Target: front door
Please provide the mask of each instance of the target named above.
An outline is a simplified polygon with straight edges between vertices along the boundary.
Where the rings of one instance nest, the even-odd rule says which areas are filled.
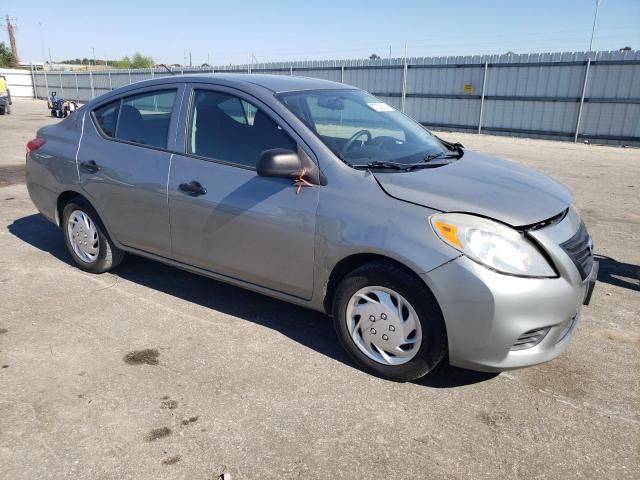
[[[182,262],[233,278],[309,300],[313,289],[314,246],[316,211],[320,186],[306,187],[298,195],[290,179],[258,177],[255,168],[257,158],[262,151],[273,148],[297,149],[298,145],[286,131],[279,126],[264,106],[258,107],[255,100],[249,100],[232,90],[221,88],[217,90],[204,88],[193,90],[187,122],[185,154],[173,156],[168,189],[171,224],[173,257]]]
[[[81,184],[98,210],[111,234],[122,244],[163,256],[170,256],[170,231],[166,189],[171,154],[167,150],[170,129],[175,128],[172,122],[172,113],[178,90],[174,88],[142,92],[124,97],[85,113],[84,133],[78,155],[78,166]]]

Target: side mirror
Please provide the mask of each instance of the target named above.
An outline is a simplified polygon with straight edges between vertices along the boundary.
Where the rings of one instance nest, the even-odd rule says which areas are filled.
[[[302,167],[302,163],[298,154],[292,150],[277,148],[264,151],[260,155],[257,164],[257,172],[259,176],[272,177],[293,178],[300,174]]]

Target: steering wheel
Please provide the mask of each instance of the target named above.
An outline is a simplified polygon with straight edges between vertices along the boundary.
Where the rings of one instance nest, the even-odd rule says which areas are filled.
[[[342,149],[342,155],[346,155],[347,152],[351,149],[358,138],[364,135],[367,137],[367,142],[371,141],[372,135],[370,131],[365,129],[362,129],[353,134],[347,141],[344,145]]]

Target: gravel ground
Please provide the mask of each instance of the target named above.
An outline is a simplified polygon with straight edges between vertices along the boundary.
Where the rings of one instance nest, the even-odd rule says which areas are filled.
[[[36,213],[23,184],[24,146],[39,126],[53,122],[43,102],[15,99],[13,115],[0,117],[0,416],[0,479],[217,479],[223,471],[235,478],[365,478],[493,479],[500,478],[638,478],[640,463],[640,150],[443,132],[473,149],[533,166],[565,182],[572,190],[602,258],[599,283],[568,350],[556,360],[537,367],[494,375],[476,373],[443,365],[420,382],[401,384],[381,380],[357,370],[339,348],[329,320],[322,315],[130,255],[116,272],[95,277],[72,267],[59,230]]]

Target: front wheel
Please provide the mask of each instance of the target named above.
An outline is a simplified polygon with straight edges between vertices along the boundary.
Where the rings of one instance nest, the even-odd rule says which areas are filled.
[[[431,291],[415,276],[394,264],[381,262],[366,265],[355,270],[342,281],[336,292],[333,305],[334,325],[341,344],[360,367],[382,377],[397,381],[410,381],[424,376],[438,364],[447,352],[446,331],[441,311]]]
[[[108,236],[96,213],[87,202],[82,199],[74,199],[63,208],[62,225],[66,246],[77,266],[86,271],[93,273],[103,273],[116,267],[123,260],[124,252],[115,246]]]

